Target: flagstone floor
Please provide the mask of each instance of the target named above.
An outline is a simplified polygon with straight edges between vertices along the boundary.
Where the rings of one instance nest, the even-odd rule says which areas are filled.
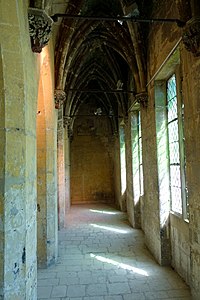
[[[38,299],[63,300],[122,300],[177,299],[192,299],[189,288],[179,276],[170,267],[161,267],[155,261],[144,244],[144,239],[142,231],[131,228],[127,220],[126,214],[106,205],[80,205],[72,206],[66,222],[66,228],[59,232],[59,256],[56,265],[38,271]]]

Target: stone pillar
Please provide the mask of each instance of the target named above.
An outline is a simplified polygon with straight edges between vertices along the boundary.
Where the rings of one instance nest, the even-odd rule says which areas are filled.
[[[53,75],[52,73],[49,53],[50,49],[47,47],[43,49],[41,60],[41,66],[39,87],[38,100],[37,127],[37,173],[38,171],[37,192],[38,201],[37,204],[37,211],[38,229],[37,233],[38,241],[37,245],[38,257],[38,267],[46,267],[54,263],[57,258],[57,233],[58,229],[57,210],[57,141],[57,113],[54,108],[55,104],[54,99],[52,81],[51,79]]]
[[[155,108],[156,130],[157,158],[158,164],[157,163],[158,171],[158,183],[159,189],[158,188],[159,199],[159,210],[160,216],[159,215],[160,226],[160,231],[161,253],[161,259],[160,263],[163,265],[170,265],[171,261],[171,250],[169,230],[169,224],[170,202],[170,184],[169,175],[167,171],[169,167],[169,161],[167,153],[168,153],[168,148],[167,139],[168,141],[166,118],[166,87],[165,82],[161,81],[156,81],[155,86],[156,93],[155,102]]]
[[[122,208],[121,203],[121,178],[120,159],[120,145],[119,136],[119,132],[117,132],[114,136],[114,149],[115,149],[113,154],[114,166],[114,186],[115,200],[117,208],[121,209]]]
[[[138,127],[138,111],[136,110],[137,111],[132,111],[130,114],[130,128],[131,148],[131,159],[130,163],[132,167],[132,174],[131,178],[133,179],[132,186],[133,192],[132,190],[133,195],[132,202],[132,219],[133,225],[136,229],[141,227],[141,223],[140,202],[140,178],[139,171],[140,173],[139,167],[140,169],[139,162],[139,149],[138,140],[139,136]]]
[[[36,74],[36,68],[37,58],[33,57],[30,47],[28,28],[27,8],[26,1],[18,1],[10,0],[8,1],[0,1],[0,102],[0,214],[0,299],[8,300],[13,299],[37,299],[37,289],[36,234],[36,141],[35,134],[36,114],[37,78],[33,79],[33,74]]]
[[[70,186],[70,167],[71,163],[70,156],[70,135],[69,128],[71,120],[70,118],[65,118],[64,121],[65,126],[64,137],[65,158],[65,200],[66,206],[65,204],[66,213],[66,215],[71,205]]]
[[[144,184],[144,194],[142,212],[142,225],[145,235],[145,242],[147,246],[153,254],[157,261],[161,264],[161,255],[160,232],[160,215],[159,208],[158,185],[158,177],[156,145],[156,125],[155,118],[154,95],[154,89],[149,90],[148,99],[148,106],[142,110],[141,114],[142,134],[142,140],[143,162]]]
[[[57,162],[58,182],[58,219],[59,229],[63,229],[65,222],[65,213],[66,209],[65,208],[66,204],[65,191],[65,165],[64,138],[64,133],[63,112],[63,106],[61,106],[58,110],[58,124],[57,145]]]
[[[133,188],[133,183],[132,176],[133,172],[132,167],[132,150],[131,131],[131,115],[129,114],[126,126],[126,166],[127,178],[126,176],[127,183],[126,200],[127,208],[127,212],[129,220],[133,227],[135,227],[134,213]]]

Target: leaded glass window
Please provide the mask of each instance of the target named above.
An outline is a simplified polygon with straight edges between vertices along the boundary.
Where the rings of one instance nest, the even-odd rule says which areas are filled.
[[[122,126],[120,126],[120,132],[119,130],[120,136],[120,157],[121,173],[121,194],[123,195],[126,189],[126,162],[125,145],[125,134],[124,127]]]
[[[140,110],[138,113],[138,144],[139,156],[138,154],[139,160],[139,172],[140,188],[140,195],[143,195],[143,171],[142,154],[142,140],[141,125],[141,121]]]
[[[180,147],[179,128],[178,111],[177,94],[176,79],[175,74],[167,81],[167,118],[168,132],[169,154],[169,167],[170,181],[171,203],[171,210],[177,213],[182,214],[183,206],[182,197],[183,199],[182,186],[181,166],[180,153]]]

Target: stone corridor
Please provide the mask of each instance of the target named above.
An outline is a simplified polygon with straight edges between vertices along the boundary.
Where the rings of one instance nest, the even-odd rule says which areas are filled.
[[[188,287],[177,274],[171,268],[159,266],[152,257],[144,245],[144,240],[142,231],[131,228],[128,223],[126,214],[108,206],[104,205],[78,205],[72,207],[68,216],[66,224],[66,228],[59,232],[59,257],[56,265],[52,266],[47,269],[40,269],[38,273],[38,299],[50,299],[59,300],[63,299],[84,300],[122,300],[165,299],[192,299]]]

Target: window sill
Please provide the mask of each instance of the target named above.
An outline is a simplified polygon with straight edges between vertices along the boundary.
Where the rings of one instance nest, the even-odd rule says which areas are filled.
[[[170,214],[172,214],[172,215],[177,217],[177,218],[181,219],[185,222],[189,224],[189,219],[183,217],[183,215],[179,213],[175,212],[171,210],[170,209]]]

